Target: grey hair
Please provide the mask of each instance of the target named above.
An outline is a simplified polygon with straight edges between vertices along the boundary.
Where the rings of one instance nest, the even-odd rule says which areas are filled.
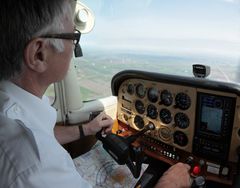
[[[0,8],[0,39],[1,43],[0,48],[0,80],[7,80],[13,77],[21,72],[23,64],[24,56],[24,50],[28,43],[34,38],[45,34],[52,33],[60,33],[64,28],[62,21],[64,17],[71,8],[69,1],[65,0],[30,0],[2,0]],[[62,40],[56,39],[47,39],[52,46],[58,51],[60,52],[64,50],[64,46]]]
[[[64,28],[63,24],[61,19],[58,19],[61,17],[56,17],[54,21],[53,20],[53,24],[51,24],[49,28],[46,29],[51,30],[57,33],[58,30],[58,32],[63,30]],[[54,39],[50,38],[52,39],[47,39],[50,45],[55,48],[58,52],[62,52],[64,51],[64,47],[63,42],[61,39]],[[43,35],[49,32],[45,30],[42,30],[39,34],[39,36]]]
[[[47,33],[49,33],[49,31],[52,31],[54,33],[58,33],[58,32],[63,30],[64,28],[62,20],[63,15],[68,15],[66,14],[70,12],[72,14],[67,14],[69,15],[73,15],[72,12],[72,8],[70,4],[71,3],[67,3],[66,5],[66,9],[63,9],[63,14],[60,16],[55,17],[51,25],[48,26],[50,27],[45,28],[38,33],[37,32],[37,36],[39,36],[43,35]],[[58,52],[63,52],[64,50],[64,45],[62,40],[60,39],[54,39],[50,38],[52,39],[48,39],[49,44],[53,46]],[[71,18],[67,18],[69,19],[73,19],[72,16]]]

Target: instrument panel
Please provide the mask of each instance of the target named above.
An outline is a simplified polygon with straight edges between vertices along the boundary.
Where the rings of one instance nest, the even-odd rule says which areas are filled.
[[[235,167],[238,160],[237,150],[240,144],[240,113],[239,108],[240,100],[239,96],[240,92],[238,85],[228,83],[216,82],[204,79],[168,75],[138,71],[124,71],[117,74],[112,81],[112,91],[118,98],[117,118],[121,129],[129,133],[142,130],[147,124],[151,123],[155,125],[155,130],[145,133],[144,137],[140,138],[139,142],[145,149],[147,154],[152,156],[161,160],[165,160],[169,163],[173,164],[179,161],[184,161],[191,157],[193,161],[201,170],[201,174],[214,181],[230,184],[236,170]]]

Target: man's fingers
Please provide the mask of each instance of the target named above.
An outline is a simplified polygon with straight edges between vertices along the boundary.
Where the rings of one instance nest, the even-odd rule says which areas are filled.
[[[111,117],[104,112],[102,112],[100,117],[101,117],[102,120],[109,119],[113,119]]]
[[[101,125],[105,133],[107,133],[111,132],[114,121],[111,119],[104,119],[103,121],[102,119],[102,124]]]
[[[106,134],[107,133],[111,133],[112,131],[112,126],[111,126],[105,129]]]

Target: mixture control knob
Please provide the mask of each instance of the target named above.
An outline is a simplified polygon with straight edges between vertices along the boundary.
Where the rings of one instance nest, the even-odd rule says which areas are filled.
[[[192,173],[197,176],[198,175],[199,175],[201,171],[201,167],[197,165],[193,167]]]

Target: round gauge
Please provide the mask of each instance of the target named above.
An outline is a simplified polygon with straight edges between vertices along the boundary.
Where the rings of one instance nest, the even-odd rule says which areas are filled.
[[[187,115],[183,113],[179,112],[181,113],[177,113],[174,118],[176,126],[177,126],[182,129],[184,129],[188,127],[189,125],[189,119]]]
[[[153,119],[156,119],[158,114],[157,109],[154,105],[150,104],[149,106],[148,104],[147,111],[147,116]]]
[[[127,92],[131,95],[134,93],[134,85],[132,84],[128,84],[127,88]]]
[[[185,110],[189,108],[191,104],[191,100],[189,96],[187,94],[180,92],[182,93],[179,93],[177,94],[175,99],[176,107],[180,108],[181,110]]]
[[[137,99],[135,103],[135,107],[136,111],[140,114],[143,114],[145,111],[145,107],[142,101],[138,100]]]
[[[159,95],[158,90],[155,88],[150,88],[148,91],[148,96],[147,94],[149,101],[154,103],[158,101]]]
[[[144,121],[142,117],[138,115],[136,115],[134,119],[134,123],[135,125],[138,129],[143,129],[144,127]]]
[[[172,138],[172,134],[171,130],[167,127],[163,127],[159,129],[159,136],[162,140],[167,141],[171,139]]]
[[[136,93],[138,97],[143,98],[144,98],[146,93],[146,89],[144,88],[143,84],[138,84],[136,87]]]
[[[161,104],[164,104],[166,106],[170,106],[172,104],[173,100],[173,98],[171,92],[170,92],[167,90],[163,90],[161,93]]]
[[[176,131],[174,134],[174,143],[180,146],[182,146],[182,147],[187,145],[188,143],[188,138],[185,133],[184,133],[180,131]]]
[[[172,121],[172,117],[171,112],[167,109],[163,109],[161,110],[159,116],[160,114],[160,118],[162,122],[167,124],[171,122]]]

